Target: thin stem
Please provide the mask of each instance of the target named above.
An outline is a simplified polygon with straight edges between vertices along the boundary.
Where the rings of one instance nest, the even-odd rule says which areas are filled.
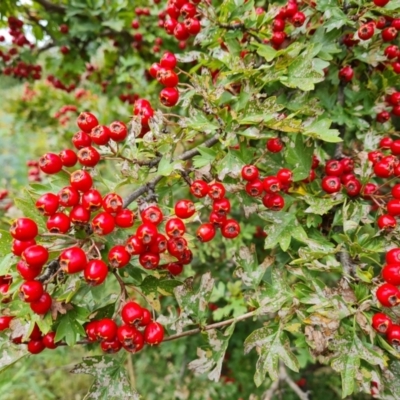
[[[235,318],[208,325],[204,327],[190,330],[177,334],[166,337],[163,341],[169,341],[178,339],[182,337],[194,335],[200,332],[219,328],[253,317],[257,314],[253,311],[248,313],[247,313]]]
[[[120,285],[122,298],[125,299],[129,296],[128,295],[125,284],[115,269],[112,272],[114,275],[119,284]]]

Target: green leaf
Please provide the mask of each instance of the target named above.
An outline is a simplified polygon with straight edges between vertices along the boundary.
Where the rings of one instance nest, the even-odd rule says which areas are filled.
[[[0,230],[0,257],[3,257],[10,253],[10,249],[12,244],[13,239],[11,235],[8,231],[2,230]]]
[[[126,368],[121,360],[115,357],[109,356],[93,356],[91,357],[85,357],[81,363],[76,365],[71,371],[71,373],[78,374],[86,374],[94,376],[94,381],[92,385],[84,399],[90,400],[88,399],[97,400],[101,399],[114,400],[129,400],[127,399],[139,400],[141,395],[134,389],[130,385]]]
[[[278,212],[260,212],[260,217],[271,223],[265,230],[268,236],[265,241],[264,248],[269,249],[274,248],[278,243],[283,251],[287,251],[290,245],[292,237],[304,243],[307,238],[307,234],[299,223],[294,213]]]
[[[60,322],[57,328],[55,342],[65,338],[65,340],[68,346],[72,346],[76,344],[76,342],[80,336],[85,336],[86,334],[84,329],[79,321],[80,320],[85,320],[85,316],[87,317],[89,314],[88,310],[85,314],[80,314],[81,308],[76,307],[68,312],[60,318]]]
[[[223,332],[216,330],[208,330],[203,335],[207,342],[207,346],[197,349],[197,354],[198,358],[188,364],[188,368],[198,374],[202,374],[209,372],[207,376],[211,380],[217,382],[220,378],[225,355],[230,339],[234,331],[235,325],[234,323]]]
[[[264,58],[267,62],[270,62],[271,61],[277,56],[278,52],[269,45],[259,43],[255,43],[258,49],[257,50],[257,54]]]
[[[212,164],[215,159],[217,155],[217,153],[212,149],[204,147],[198,147],[197,149],[200,153],[200,155],[193,157],[193,165],[197,168],[201,168],[207,165],[208,165]]]
[[[10,270],[10,268],[16,261],[14,255],[11,253],[9,253],[1,260],[0,265],[0,276],[3,276],[8,274]]]
[[[274,257],[266,257],[260,265],[257,258],[256,248],[253,243],[250,248],[243,246],[239,249],[238,253],[234,257],[233,259],[238,267],[235,271],[236,276],[242,279],[243,284],[249,287],[256,288],[260,283],[265,273],[266,269],[274,263]]]
[[[286,334],[281,329],[277,324],[276,326],[266,326],[251,333],[246,339],[244,345],[245,355],[256,346],[259,350],[259,358],[256,365],[256,372],[254,378],[255,383],[257,387],[261,385],[265,378],[265,375],[268,373],[271,379],[274,380],[278,379],[279,364],[279,360],[283,361],[285,365],[295,372],[299,372],[299,364],[297,359],[290,349],[290,341]]]
[[[208,312],[208,302],[214,287],[214,280],[212,277],[210,272],[208,272],[202,276],[199,288],[196,291],[193,287],[193,279],[191,278],[187,279],[184,284],[175,288],[174,293],[180,309],[180,316],[174,324],[174,327],[177,331],[177,333],[181,333],[184,327],[188,325],[195,324],[203,325],[206,321]]]
[[[314,146],[307,146],[304,144],[302,135],[297,134],[293,144],[291,143],[286,147],[285,156],[286,161],[290,164],[293,174],[293,181],[299,181],[305,179],[309,176],[310,171],[312,162],[312,157],[314,150]]]
[[[312,138],[322,140],[326,142],[333,143],[337,143],[343,140],[339,137],[340,133],[337,129],[329,129],[332,123],[331,119],[321,119],[315,121],[308,126],[304,128],[304,135],[312,137]]]
[[[320,215],[324,215],[335,206],[339,204],[343,203],[343,200],[335,200],[329,197],[330,198],[320,198],[309,195],[307,195],[303,197],[303,198],[309,206],[305,211],[306,213],[310,213]]]
[[[164,176],[169,176],[174,169],[174,167],[172,163],[166,158],[168,157],[163,156],[160,161],[158,165],[158,174]]]

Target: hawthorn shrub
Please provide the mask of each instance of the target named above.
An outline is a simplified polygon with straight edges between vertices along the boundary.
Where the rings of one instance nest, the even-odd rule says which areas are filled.
[[[400,252],[398,218],[400,214],[400,139],[396,128],[400,114],[400,55],[398,35],[400,28],[399,0],[270,2],[249,0],[66,1],[34,0],[28,5],[5,0],[1,4],[0,69],[4,108],[1,112],[10,129],[1,133],[5,143],[18,143],[11,164],[27,164],[23,175],[5,169],[0,197],[1,218],[0,257],[0,368],[7,377],[7,368],[31,354],[39,358],[52,351],[67,357],[70,346],[81,346],[84,357],[70,372],[95,376],[86,398],[150,399],[259,398],[399,398],[400,302]]]

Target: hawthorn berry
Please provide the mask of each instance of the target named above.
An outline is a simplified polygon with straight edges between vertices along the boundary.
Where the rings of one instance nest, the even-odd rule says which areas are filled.
[[[24,260],[20,260],[16,265],[16,269],[17,271],[24,280],[34,280],[41,274],[42,268],[42,267],[35,268],[28,265]]]
[[[186,18],[183,23],[190,35],[197,35],[201,30],[201,25],[199,20],[195,18]],[[186,43],[184,42],[180,42],[179,45],[180,48],[183,49],[185,48]]]
[[[206,196],[209,192],[209,186],[205,181],[201,180],[197,180],[193,182],[190,187],[190,191],[194,196],[198,198],[202,198]]]
[[[80,200],[80,195],[78,191],[74,188],[71,186],[67,186],[69,187],[63,187],[58,194],[59,205],[63,206],[64,207],[72,207],[78,204]]]
[[[73,145],[78,149],[80,149],[86,147],[91,146],[92,142],[92,141],[90,137],[86,132],[80,131],[73,136],[72,141]]]
[[[94,233],[101,236],[110,234],[114,229],[115,227],[115,220],[113,216],[107,212],[101,212],[94,217],[91,223],[92,228]]]
[[[210,223],[204,223],[198,227],[196,234],[197,238],[202,242],[208,242],[212,240],[215,236],[216,232],[214,225]]]
[[[253,165],[246,165],[242,168],[241,172],[241,175],[243,179],[250,182],[255,180],[259,178],[259,171],[257,167]]]
[[[92,286],[98,286],[104,282],[108,274],[108,268],[106,264],[101,260],[93,259],[95,260],[90,260],[87,264],[84,269],[84,277],[87,283]]]
[[[379,333],[384,334],[391,328],[392,324],[392,320],[385,314],[381,313],[376,313],[372,318],[372,325],[375,330]]]
[[[50,309],[52,304],[52,299],[50,295],[46,292],[45,291],[37,301],[30,302],[30,307],[33,312],[40,315],[46,314]]]
[[[284,168],[283,168],[278,171],[276,176],[280,183],[284,184],[288,184],[292,183],[293,179],[293,173],[291,170]]]
[[[21,255],[27,248],[36,244],[36,242],[34,239],[26,241],[22,241],[15,239],[13,239],[12,243],[12,247],[11,249],[13,254],[17,256],[21,256]]]
[[[87,209],[80,205],[78,205],[73,207],[69,214],[70,219],[73,224],[79,225],[83,225],[87,224],[90,220],[91,214]]]
[[[271,194],[280,191],[281,188],[281,184],[278,178],[273,176],[267,176],[263,181],[263,187],[266,192]]]
[[[279,211],[284,207],[285,201],[284,203],[284,199],[281,195],[274,193],[267,193],[268,197],[263,198],[263,202],[266,207],[274,211]]]
[[[345,188],[348,195],[352,197],[358,196],[360,193],[362,186],[361,182],[357,179],[355,178],[351,178],[353,179],[349,179],[344,185]]]
[[[143,310],[141,306],[137,303],[132,301],[128,301],[123,307],[121,311],[121,317],[125,324],[129,325],[133,325],[138,321],[142,321],[143,315]]]
[[[35,206],[41,214],[45,216],[49,216],[54,214],[57,212],[59,205],[59,200],[58,196],[52,193],[47,193],[43,195],[36,201]]]
[[[66,214],[62,213],[59,212],[49,217],[46,223],[46,226],[49,232],[54,233],[64,234],[68,232],[70,228],[71,224],[71,220],[70,219]]]
[[[58,347],[57,343],[55,341],[56,332],[50,332],[43,336],[42,341],[42,342],[46,348],[50,349],[54,349]]]
[[[113,247],[112,247],[108,254],[108,261],[112,268],[121,268],[125,266],[130,262],[131,256],[128,251],[127,251],[123,245],[117,245]]]
[[[88,112],[82,112],[79,116],[78,115],[77,124],[79,128],[80,129],[86,133],[90,133],[94,127],[95,128],[98,124],[98,120],[97,119],[92,113]]]
[[[97,341],[97,325],[98,321],[94,320],[94,321],[89,322],[85,327],[86,336],[90,342],[94,342]]]
[[[169,263],[166,267],[170,274],[174,276],[180,275],[183,271],[184,268],[182,264],[174,262],[173,263]]]
[[[62,168],[63,166],[61,158],[56,154],[52,153],[48,153],[46,154],[40,158],[39,162],[39,166],[42,172],[43,172],[47,174],[55,174],[59,172]]]
[[[183,23],[178,22],[175,27],[173,33],[176,39],[182,41],[188,39],[190,35],[189,31],[187,29],[185,24]]]
[[[266,146],[267,150],[273,153],[277,153],[281,151],[282,151],[283,147],[284,147],[283,143],[280,138],[271,138],[267,140]]]
[[[71,274],[78,273],[84,270],[87,263],[87,259],[86,254],[80,247],[72,247],[65,250],[60,254],[59,258],[59,262],[61,269],[67,273]]]
[[[222,183],[216,182],[217,183],[210,184],[209,187],[208,196],[214,200],[222,199],[225,195],[226,191],[224,186]]]
[[[34,244],[36,245],[31,246],[24,250],[22,254],[22,258],[30,267],[37,268],[42,267],[47,261],[49,257],[49,253],[47,249],[41,245],[40,245]]]
[[[153,345],[157,345],[163,341],[164,337],[164,327],[160,324],[157,322],[150,322],[146,327],[144,333],[144,339],[147,344],[152,346]]]
[[[118,227],[125,228],[133,227],[135,216],[134,212],[128,209],[123,209],[117,213],[115,217],[115,223]]]
[[[89,190],[82,194],[82,197],[81,204],[86,210],[91,211],[95,211],[101,208],[103,203],[103,199],[100,193],[100,192],[95,189],[89,189]]]
[[[179,200],[175,205],[174,209],[176,216],[182,219],[186,219],[192,217],[196,211],[195,206],[193,202],[189,200],[183,199],[184,200]]]
[[[388,330],[387,329],[386,335],[387,339],[391,345],[396,347],[398,350],[400,343],[400,325],[392,324]]]
[[[151,243],[149,247],[149,251],[152,253],[162,253],[166,251],[167,249],[167,238],[162,234],[158,233],[155,240]]]
[[[32,281],[26,281],[22,283],[19,289],[20,294],[21,292],[22,299],[26,302],[31,302],[38,301],[44,292],[43,285],[40,281],[34,280],[30,280]]]
[[[97,321],[96,326],[96,335],[98,340],[103,341],[110,341],[116,338],[117,334],[118,327],[114,320],[108,318],[104,318],[102,319]]]
[[[212,210],[219,215],[226,215],[229,213],[231,209],[231,205],[229,200],[225,198],[221,198],[223,199],[215,200],[213,203]]]
[[[78,159],[76,154],[73,150],[67,149],[60,151],[59,156],[60,158],[63,166],[68,167],[72,167],[76,164]]]
[[[390,113],[386,111],[382,111],[378,113],[376,117],[377,122],[381,123],[385,123],[385,122],[389,121],[390,117]]]
[[[179,99],[179,92],[177,88],[173,87],[166,87],[160,92],[159,97],[160,101],[164,106],[168,107],[172,107],[176,105],[178,103]]]
[[[160,69],[157,73],[157,77],[156,78],[159,83],[168,88],[173,88],[177,86],[179,82],[179,78],[177,74],[173,71],[169,69],[161,68]]]
[[[42,340],[35,340],[31,339],[28,343],[27,346],[27,350],[32,354],[38,354],[42,352],[45,348],[45,346]]]
[[[113,121],[109,127],[109,137],[116,142],[120,142],[126,139],[128,132],[127,126],[122,122],[120,121]]]
[[[398,262],[396,263],[388,264],[383,267],[382,272],[382,276],[385,281],[393,285],[398,286],[400,285],[400,263]]]
[[[400,292],[397,287],[389,283],[385,283],[382,285],[377,289],[376,296],[379,302],[385,307],[392,307],[400,303]]]
[[[160,61],[160,65],[164,68],[172,70],[176,67],[177,63],[177,61],[176,57],[173,53],[169,52],[165,52],[161,58]]]
[[[389,250],[386,255],[385,258],[387,263],[389,264],[393,264],[400,263],[400,248],[394,248],[390,250]]]
[[[368,24],[365,24],[358,29],[358,34],[359,38],[363,40],[367,40],[371,38],[373,36],[374,32],[374,25],[372,24],[366,23]]]
[[[103,198],[103,202],[102,205],[104,210],[110,214],[116,214],[122,210],[123,204],[122,198],[117,194],[115,193],[109,193]]]
[[[383,41],[390,41],[394,40],[397,36],[397,32],[396,28],[392,27],[389,27],[382,30],[381,34]]]
[[[395,228],[396,226],[396,220],[393,216],[385,214],[383,215],[382,215],[378,218],[377,222],[379,229],[384,230],[391,230]]]
[[[232,219],[226,219],[228,220],[224,221],[221,227],[221,234],[226,238],[232,239],[238,236],[240,232],[240,226],[238,222],[236,220]]]
[[[158,225],[162,222],[163,218],[163,214],[161,210],[158,206],[152,206],[148,207],[141,212],[141,218],[143,223],[148,223],[156,225]]]
[[[301,27],[304,23],[306,18],[303,12],[298,11],[293,15],[292,19],[293,25],[296,27]]]
[[[97,165],[100,160],[101,157],[98,151],[93,147],[92,146],[88,146],[88,147],[81,148],[78,152],[77,157],[80,164],[87,167],[93,167]]]
[[[339,79],[344,82],[349,82],[353,79],[354,73],[354,72],[351,66],[345,66],[339,70]]]
[[[85,192],[89,190],[92,186],[93,185],[93,181],[91,176],[87,171],[81,170],[77,170],[73,172],[72,171],[70,178],[70,185],[75,189],[81,192]]]
[[[339,191],[341,187],[341,182],[339,177],[337,176],[325,176],[322,180],[321,185],[323,190],[327,193],[331,194],[335,193]]]
[[[257,197],[261,195],[262,194],[264,190],[264,186],[262,181],[258,179],[254,179],[256,180],[251,181],[246,184],[245,189],[247,193],[248,194],[253,197]]]
[[[177,237],[181,236],[186,232],[186,228],[184,223],[181,219],[177,218],[170,218],[166,223],[165,227],[165,231],[167,235],[171,238],[173,237]]]
[[[143,243],[142,239],[140,239],[135,235],[129,238],[125,246],[126,249],[130,255],[138,255],[144,252],[146,248],[144,243]]]
[[[160,260],[160,256],[158,253],[144,252],[146,253],[141,253],[139,256],[139,262],[142,267],[149,270],[152,270],[157,268],[159,264]]]
[[[9,328],[11,322],[14,317],[12,316],[6,316],[2,315],[4,316],[0,316],[0,332],[1,332]]]

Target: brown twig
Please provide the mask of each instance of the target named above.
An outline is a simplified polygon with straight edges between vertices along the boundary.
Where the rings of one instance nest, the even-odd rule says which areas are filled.
[[[39,4],[44,8],[49,11],[55,12],[60,14],[64,14],[66,12],[66,8],[62,5],[53,3],[51,1],[47,0],[34,0],[34,2]]]

